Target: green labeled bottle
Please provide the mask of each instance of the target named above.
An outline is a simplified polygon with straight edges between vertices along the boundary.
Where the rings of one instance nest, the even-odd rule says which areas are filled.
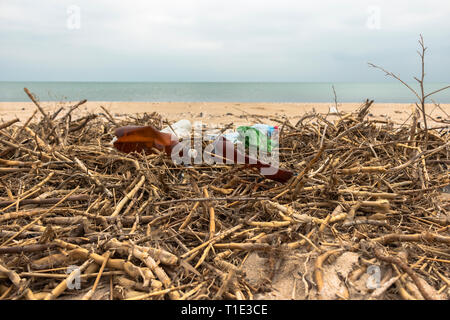
[[[241,126],[236,129],[239,134],[238,138],[245,146],[247,148],[251,146],[255,147],[259,150],[260,149],[265,152],[271,152],[273,148],[277,147],[272,139],[272,138],[278,130],[278,126],[273,126],[262,124],[258,124],[251,126]]]

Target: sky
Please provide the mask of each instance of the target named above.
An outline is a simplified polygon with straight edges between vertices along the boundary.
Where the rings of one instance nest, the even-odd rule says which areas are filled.
[[[419,34],[423,34],[428,49],[426,57],[426,80],[433,82],[450,82],[450,2],[445,0],[398,0],[381,1],[320,0],[310,1],[288,0],[265,1],[261,0],[132,0],[128,1],[102,0],[91,1],[85,0],[0,0],[0,81],[186,81],[367,82],[390,81],[381,71],[368,67],[368,61],[382,66],[409,81],[420,73],[420,60],[417,54]]]

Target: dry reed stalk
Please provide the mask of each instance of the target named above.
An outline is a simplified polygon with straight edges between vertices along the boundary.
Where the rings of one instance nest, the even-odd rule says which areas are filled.
[[[214,237],[215,233],[215,228],[216,230],[215,223],[215,211],[213,206],[209,203],[207,203],[206,206],[208,208],[209,214],[209,222],[210,220],[209,227],[209,239],[211,239]],[[204,188],[203,191],[205,198],[209,198],[209,194],[207,188]]]
[[[68,287],[68,283],[71,283],[74,279],[76,277],[80,275],[88,266],[88,265],[92,263],[94,261],[91,259],[87,259],[81,266],[70,273],[67,277],[67,278],[62,281],[49,293],[44,297],[44,300],[52,300],[56,298],[62,294]]]
[[[331,250],[326,252],[318,257],[316,260],[314,267],[315,267],[314,272],[314,277],[317,287],[317,291],[320,297],[321,294],[322,296],[322,291],[324,287],[323,274],[323,265],[327,258],[334,254],[340,253],[344,250],[340,249],[334,249],[336,250]]]
[[[111,252],[109,251],[107,251],[104,255],[105,260],[103,262],[101,266],[95,281],[93,286],[84,296],[83,294],[82,300],[90,300],[92,297],[97,287],[101,277],[103,274],[104,269],[110,256]]]
[[[28,300],[35,300],[34,294],[33,293],[30,289],[26,287],[26,282],[23,278],[22,280],[19,275],[15,272],[14,271],[7,268],[1,264],[0,265],[0,273],[2,273],[6,275],[14,286],[17,288],[19,294],[23,294]]]

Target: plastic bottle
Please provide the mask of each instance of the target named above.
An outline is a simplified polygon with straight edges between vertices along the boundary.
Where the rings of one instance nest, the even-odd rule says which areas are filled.
[[[234,144],[239,143],[240,143],[239,138],[240,134],[237,132],[229,132],[231,133],[226,133],[222,135],[226,138],[226,139]]]
[[[239,139],[240,134],[237,132],[229,132],[227,133],[222,133],[224,134],[216,133],[206,133],[205,140],[209,141],[213,141],[217,139],[220,136],[222,136],[226,138],[226,139],[234,144],[242,143],[241,142]]]
[[[278,133],[278,127],[264,124],[256,124],[252,126],[241,126],[237,128],[239,135],[239,140],[247,147],[253,146],[261,149],[267,152],[271,152],[273,148],[278,147],[272,143],[277,141],[277,139],[272,139],[273,136],[275,138]]]
[[[279,130],[278,126],[273,126],[265,124],[256,124],[252,126],[252,127],[257,129],[268,137],[269,141],[269,150],[266,150],[269,152],[278,147]]]
[[[168,126],[161,130],[161,132],[165,133],[169,133],[173,135],[174,135],[176,140],[181,139],[189,139],[191,136],[192,129],[192,125],[190,121],[185,119],[178,121],[170,126]]]
[[[271,137],[274,132],[278,130],[278,126],[273,126],[265,124],[254,124],[256,125],[252,125],[252,127],[258,130],[262,133],[268,136],[269,137]]]

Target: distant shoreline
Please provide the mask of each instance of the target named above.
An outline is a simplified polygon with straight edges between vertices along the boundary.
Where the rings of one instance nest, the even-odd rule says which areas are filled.
[[[319,103],[313,102],[309,103],[239,102],[129,102],[89,101],[77,109],[74,115],[79,116],[89,113],[104,113],[100,106],[105,107],[111,114],[116,115],[157,112],[170,121],[175,121],[181,119],[188,119],[192,121],[201,121],[207,123],[227,123],[242,124],[257,121],[258,117],[262,121],[269,123],[274,123],[273,118],[281,119],[285,115],[293,124],[305,114],[314,110],[318,113],[325,114],[329,113],[330,107],[335,105],[335,102]],[[414,107],[413,103],[374,103],[369,112],[373,119],[388,120],[401,123],[408,119]],[[30,100],[26,102],[0,102],[0,122],[11,120],[17,117],[22,121],[26,121],[37,108]],[[445,120],[450,112],[450,104],[440,104],[441,110],[433,104],[427,104],[427,113],[434,118],[440,117]],[[61,107],[66,110],[79,101],[67,102],[51,102],[39,102],[45,111],[51,114]],[[354,112],[361,106],[362,102],[353,103],[338,103],[338,111],[345,113]],[[433,120],[429,120],[429,124],[433,124]],[[37,117],[42,116],[38,112]]]

